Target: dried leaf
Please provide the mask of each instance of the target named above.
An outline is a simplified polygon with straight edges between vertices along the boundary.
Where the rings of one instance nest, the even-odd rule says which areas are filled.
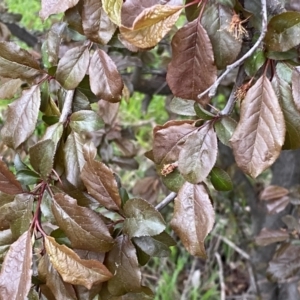
[[[40,68],[38,63],[27,51],[22,49],[14,43],[6,42],[0,42],[0,76],[17,79],[19,78],[24,79],[32,79],[43,72]]]
[[[13,195],[18,194],[23,192],[22,187],[19,181],[17,181],[13,173],[11,172],[10,171],[4,162],[0,159],[0,191],[5,193],[8,194]]]
[[[127,235],[121,235],[116,239],[116,243],[108,254],[106,260],[106,264],[111,273],[115,275],[108,282],[108,289],[111,294],[116,296],[120,296],[125,294],[129,292],[139,292],[141,289],[141,273],[139,267],[135,248]]]
[[[230,141],[233,149],[235,158],[238,165],[244,172],[255,178],[267,168],[271,166],[280,154],[282,146],[284,142],[285,130],[285,126],[284,117],[279,104],[278,99],[274,91],[270,82],[267,77],[262,76],[249,90],[241,106],[241,119]]]
[[[121,199],[119,195],[117,183],[113,174],[111,170],[104,164],[98,161],[91,160],[86,162],[84,166],[81,174],[81,178],[85,185],[88,191],[99,203],[105,207],[110,210],[119,210],[121,203]]]
[[[89,70],[90,80],[90,84],[92,92],[102,99],[111,102],[119,102],[121,99],[123,87],[123,82],[121,76],[118,71],[114,63],[110,57],[102,50],[98,49],[99,50],[95,51],[91,59]]]
[[[57,67],[56,74],[56,79],[65,89],[70,90],[75,89],[83,79],[85,75],[89,65],[89,52],[87,46],[77,46],[67,51],[64,55],[60,60]]]
[[[112,248],[114,241],[110,234],[108,229],[102,218],[96,213],[88,208],[82,207],[77,205],[77,201],[68,195],[60,194],[55,194],[55,200],[52,204],[52,210],[58,225],[66,234],[71,242],[73,248],[93,251],[98,252],[107,252]]]
[[[289,191],[286,189],[280,186],[273,185],[269,185],[262,191],[259,197],[260,200],[265,200],[267,201],[281,198],[287,195],[288,195]]]
[[[80,11],[82,20],[82,25],[84,32],[85,36],[90,40],[94,42],[103,44],[107,44],[112,37],[115,31],[117,26],[112,22],[107,14],[104,9],[103,4],[98,0],[84,0]]]
[[[202,26],[199,18],[189,23],[177,31],[172,41],[172,51],[173,53],[171,62],[168,67],[167,77],[167,81],[173,94],[178,97],[198,101],[198,94],[199,94],[211,86],[215,81],[217,77],[217,69],[214,63],[213,49],[209,38],[205,30]]]
[[[103,264],[98,261],[94,260],[86,260],[80,259],[78,255],[73,251],[69,248],[64,245],[60,245],[54,241],[56,240],[49,236],[45,236],[45,243],[46,251],[53,266],[60,275],[65,282],[70,283],[76,285],[82,285],[89,289],[95,284],[100,284],[98,283],[104,282],[110,279],[112,275]]]
[[[27,295],[29,292],[31,285],[31,278],[32,272],[31,268],[32,260],[32,252],[31,235],[30,231],[25,231],[18,239],[18,240],[11,245],[9,250],[5,257],[1,270],[0,277],[0,298],[4,300],[5,299],[26,299]]]
[[[22,143],[28,139],[35,129],[35,126],[37,121],[41,99],[40,96],[40,90],[39,85],[34,85],[28,90],[24,91],[23,95],[17,100],[8,106],[8,110],[7,114],[6,121],[1,131],[2,139],[4,143],[10,147],[15,149],[19,147]]]
[[[19,79],[11,79],[1,84],[0,89],[0,99],[9,99],[13,98],[20,88],[23,82]]]
[[[157,235],[164,231],[166,227],[165,222],[163,218],[159,212],[149,203],[145,200],[136,198],[127,201],[124,206],[124,214],[126,218],[124,222],[123,232],[131,238],[134,237],[148,236],[152,236]]]
[[[204,258],[206,257],[204,245],[204,240],[209,232],[212,230],[215,219],[215,213],[205,186],[201,184],[194,185],[186,182],[179,191],[177,197],[175,200],[174,214],[171,223],[171,227],[180,238],[184,246],[190,254]]]
[[[39,14],[39,15],[42,19],[43,20],[47,19],[50,15],[64,12],[68,9],[76,5],[79,1],[80,0],[70,0],[66,1],[56,0],[42,0],[41,6],[42,6],[40,11]]]
[[[52,140],[47,139],[47,140],[40,141],[29,149],[30,161],[31,164],[35,171],[36,171],[41,175],[44,180],[46,180],[50,173],[51,173],[53,166],[55,151],[55,146],[56,146]]]
[[[123,0],[102,0],[102,2],[103,8],[109,17],[116,25],[120,26],[121,24],[121,9],[123,4]]]
[[[292,76],[292,89],[293,99],[298,111],[300,112],[300,67],[296,67],[293,71]]]
[[[260,232],[258,236],[255,237],[255,241],[257,245],[261,246],[265,246],[269,245],[273,243],[282,242],[288,239],[290,237],[289,236],[288,232],[281,230],[270,230],[266,228],[263,228]]]
[[[155,46],[171,29],[178,19],[182,9],[182,6],[177,6],[163,5],[157,4],[150,7],[144,8],[138,16],[134,20],[130,27],[127,19],[124,24],[124,15],[129,13],[128,11],[137,0],[131,0],[124,3],[122,10],[122,23],[126,26],[121,26],[120,30],[122,37],[135,46],[141,48],[149,48]],[[137,4],[140,6],[142,4]]]
[[[179,171],[185,179],[191,183],[195,184],[203,181],[208,176],[212,169],[215,164],[217,156],[218,149],[217,142],[217,137],[215,132],[213,128],[208,124],[199,129],[188,136],[180,152],[178,162],[178,167]]]

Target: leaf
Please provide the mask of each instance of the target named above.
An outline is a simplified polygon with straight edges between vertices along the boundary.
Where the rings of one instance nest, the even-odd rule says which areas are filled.
[[[0,276],[0,299],[26,299],[27,295],[29,292],[31,285],[31,278],[32,272],[31,268],[32,260],[32,252],[31,235],[30,231],[25,231],[18,239],[18,240],[11,245],[9,250],[2,265]]]
[[[179,121],[170,121],[166,123],[162,126],[156,126],[153,131],[154,140],[153,147],[153,156],[155,163],[159,165],[172,163],[178,160],[179,153],[185,141],[190,134],[197,129],[193,124],[193,121],[185,120]]]
[[[213,128],[211,128],[209,124],[207,124],[187,137],[187,138],[180,152],[178,162],[178,167],[179,171],[185,179],[191,183],[198,183],[203,181],[208,175],[212,169],[215,164],[217,156],[218,148],[217,141],[217,137],[215,132]]]
[[[125,218],[123,230],[125,234],[126,234],[131,238],[133,237],[150,236],[158,235],[164,231],[166,227],[165,222],[163,218],[159,212],[149,203],[145,200],[136,198],[127,201],[123,207]]]
[[[273,259],[269,262],[269,266],[267,272],[272,279],[277,281],[282,280],[288,279],[297,273],[300,267],[300,257],[299,255],[300,251],[299,245],[295,245],[285,244],[277,251]]]
[[[120,26],[121,24],[121,9],[123,4],[123,0],[102,0],[102,2],[103,8],[109,17],[116,25]]]
[[[41,6],[42,6],[40,11],[39,14],[40,18],[43,20],[47,19],[50,15],[64,12],[68,9],[76,5],[79,1],[80,0],[70,0],[66,1],[54,0],[42,0]]]
[[[173,94],[177,97],[198,101],[199,103],[198,94],[199,94],[211,86],[215,81],[217,77],[217,69],[214,63],[213,49],[209,38],[205,30],[200,23],[200,19],[197,19],[189,23],[177,31],[172,40],[172,51],[173,53],[171,62],[168,67],[167,77],[167,81]]]
[[[260,200],[265,200],[267,201],[277,199],[282,197],[288,195],[289,191],[285,188],[280,186],[273,185],[269,185],[262,191],[259,197]]]
[[[174,246],[177,244],[176,243],[166,232],[162,232],[161,234],[154,236],[135,237],[133,240],[134,244],[138,246],[140,249],[151,257],[165,257],[170,256],[171,252],[169,248],[170,246]]]
[[[19,79],[11,79],[1,84],[0,89],[0,99],[9,99],[13,98],[20,88],[23,82]]]
[[[98,214],[88,208],[82,207],[77,205],[77,201],[68,195],[60,194],[56,194],[52,203],[52,210],[58,225],[66,234],[70,240],[73,248],[99,252],[107,252],[112,248],[114,241],[110,234],[108,229],[103,220]]]
[[[215,116],[217,115],[215,115],[209,111],[203,108],[202,105],[196,102],[194,104],[194,109],[196,113],[197,117],[198,117],[203,120],[211,120],[217,117]]]
[[[52,171],[54,159],[55,151],[55,145],[53,141],[49,139],[41,141],[40,141],[33,146],[29,149],[30,161],[31,164],[35,171],[36,171],[41,175],[44,180],[47,180],[47,178],[50,174]]]
[[[180,173],[179,174],[178,168],[174,170],[171,173],[161,177],[161,179],[164,185],[170,190],[177,193],[186,181]],[[160,169],[160,173],[161,175],[161,171]]]
[[[290,237],[289,236],[288,232],[281,230],[270,230],[266,228],[263,228],[258,235],[258,236],[255,237],[255,243],[259,246],[265,246],[269,245],[273,243],[282,242],[288,239]]]
[[[115,103],[120,101],[121,99],[123,87],[123,82],[121,76],[118,71],[115,64],[109,56],[102,50],[98,49],[99,50],[95,51],[91,59],[89,70],[91,91],[101,99],[111,102]]]
[[[103,123],[100,117],[96,112],[88,110],[81,110],[77,112],[74,112],[70,117],[70,126],[74,131],[78,133],[85,132],[89,132],[96,131],[102,128],[103,127]]]
[[[48,127],[47,128],[45,133],[42,139],[43,141],[48,140],[52,140],[55,146],[56,149],[58,144],[61,138],[63,133],[64,127],[63,123],[59,122],[56,123]]]
[[[237,122],[233,119],[227,116],[223,116],[223,117],[214,123],[214,127],[218,138],[223,144],[229,147],[231,147],[229,140],[230,140],[236,128],[237,124]]]
[[[259,69],[262,67],[266,60],[265,54],[263,50],[261,49],[257,49],[245,62],[245,71],[247,75],[251,77],[256,75]]]
[[[147,4],[145,0],[141,1],[134,0],[130,0],[123,3],[121,17],[123,26],[120,27],[120,31],[122,38],[139,48],[149,48],[157,45],[157,44],[171,29],[178,19],[183,7],[179,6],[163,5],[154,3],[151,1]],[[139,15],[134,14],[127,19],[127,15],[132,15],[132,11],[136,11],[136,5],[143,10],[138,9]]]
[[[223,170],[217,167],[214,167],[210,173],[210,179],[212,184],[216,190],[221,191],[229,191],[233,189],[233,184],[229,175]]]
[[[188,21],[191,22],[197,18],[199,16],[201,7],[199,4],[200,3],[191,4],[193,5],[187,5],[190,4],[192,2],[194,2],[194,0],[186,0],[185,3],[185,14]]]
[[[282,196],[284,197],[274,199],[265,203],[266,205],[267,210],[268,214],[277,214],[283,211],[287,206],[290,202],[290,200],[288,196]]]
[[[265,41],[267,48],[267,50],[272,51],[278,51],[283,52],[288,50],[300,44],[300,13],[294,11],[284,12],[285,13],[278,14],[271,18],[268,24],[268,30],[265,37]]]
[[[172,112],[178,114],[178,115],[191,116],[196,116],[195,110],[194,109],[194,105],[195,101],[191,100],[187,100],[176,97],[174,97],[171,102],[169,107]]]
[[[292,93],[292,89],[289,83],[284,80],[281,75],[281,72],[276,72],[273,78],[272,83],[280,104],[284,116],[286,127],[286,134],[284,146],[284,149],[295,149],[300,148],[300,121],[299,123],[300,115],[300,111],[298,111],[294,101]]]
[[[193,184],[186,182],[180,190],[175,201],[174,214],[171,221],[171,227],[179,237],[185,247],[190,254],[204,258],[206,257],[204,245],[204,240],[209,232],[212,230],[215,219],[215,215],[206,187],[202,184],[193,185]]]
[[[115,31],[117,26],[112,22],[107,14],[104,9],[103,4],[98,0],[84,0],[82,4],[80,12],[82,20],[82,25],[84,32],[85,36],[90,40],[94,42],[103,44],[107,44],[112,37]]]
[[[56,240],[49,236],[45,236],[45,246],[49,259],[53,266],[60,275],[65,282],[76,285],[82,285],[89,289],[95,284],[100,284],[98,283],[104,282],[110,279],[112,275],[104,265],[98,261],[94,260],[86,260],[80,259],[78,255],[73,251],[64,245],[60,245],[54,241]]]
[[[273,164],[281,152],[281,148],[284,142],[285,128],[284,117],[279,104],[278,99],[267,77],[261,76],[258,80],[248,91],[246,96],[241,105],[241,118],[233,135],[230,141],[231,142],[237,164],[244,172],[255,178],[262,172]]]
[[[81,174],[81,178],[85,185],[88,191],[99,203],[105,207],[110,210],[119,210],[121,203],[121,199],[119,195],[117,183],[111,170],[104,164],[98,161],[90,160],[84,166]]]
[[[8,194],[13,195],[21,193],[23,193],[23,190],[21,185],[19,181],[17,180],[16,179],[13,173],[11,172],[10,171],[4,162],[0,159],[0,191],[5,193]]]
[[[105,124],[107,124],[111,125],[115,122],[119,109],[120,103],[111,103],[103,100],[99,100],[98,103],[99,110],[98,112],[100,116],[103,120]]]
[[[224,69],[228,65],[235,61],[241,50],[242,44],[242,39],[236,39],[233,34],[228,31],[230,24],[229,24],[232,19],[234,12],[230,7],[224,6],[220,4],[211,3],[207,5],[204,11],[203,15],[201,19],[201,23],[207,32],[213,47],[214,56],[216,65],[218,69]]]
[[[141,272],[138,265],[138,262],[135,248],[127,235],[121,235],[116,239],[116,243],[108,254],[105,262],[110,272],[115,275],[108,282],[108,289],[111,294],[116,296],[120,296],[125,294],[129,292],[139,292],[141,289]]]
[[[75,112],[82,110],[91,110],[91,106],[89,100],[89,98],[77,88],[74,95],[72,105],[72,111]]]
[[[27,51],[22,49],[17,45],[13,43],[7,42],[0,42],[0,76],[17,79],[19,78],[24,79],[32,79],[38,75],[44,73],[40,68],[38,63]]]
[[[84,167],[85,161],[83,154],[83,145],[86,141],[77,133],[72,131],[69,135],[66,142],[64,146],[64,156],[66,176],[67,180],[71,183],[76,187],[82,187],[82,182],[80,176],[81,171]]]
[[[296,107],[299,112],[300,112],[300,67],[295,67],[292,74],[292,89],[293,99]]]
[[[85,75],[89,65],[89,52],[87,46],[77,46],[67,51],[64,55],[60,60],[58,64],[56,72],[56,76],[55,76],[57,80],[65,89],[70,90],[75,89],[83,79]]]
[[[40,90],[38,85],[34,85],[28,90],[24,91],[23,95],[19,99],[8,105],[6,121],[1,131],[2,139],[5,144],[10,147],[15,149],[19,147],[23,142],[27,140],[34,131],[38,116],[40,103],[41,101],[40,94]]]

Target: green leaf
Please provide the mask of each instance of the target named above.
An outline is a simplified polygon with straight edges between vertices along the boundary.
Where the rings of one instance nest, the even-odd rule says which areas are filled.
[[[293,60],[298,57],[298,53],[296,49],[294,48],[291,49],[285,52],[274,51],[270,51],[266,52],[266,57],[273,60]]]
[[[28,90],[24,91],[23,95],[17,100],[8,106],[6,121],[1,131],[2,139],[5,144],[12,148],[16,149],[25,141],[31,136],[35,129],[38,116],[41,99],[40,96],[40,90],[39,85],[34,85]]]
[[[4,162],[0,159],[0,191],[8,194],[13,195],[18,194],[23,192],[22,187],[19,181],[15,178],[14,174],[10,171]]]
[[[178,114],[178,115],[191,116],[195,116],[196,114],[194,109],[194,105],[195,101],[193,100],[187,100],[176,97],[174,97],[171,102],[169,107],[172,112]]]
[[[121,0],[102,0],[102,2],[103,8],[111,20],[117,25],[121,25],[121,10],[123,3],[123,1]]]
[[[198,183],[204,181],[208,175],[215,164],[217,156],[218,148],[217,141],[217,137],[215,132],[213,128],[212,129],[208,123],[201,128],[188,136],[180,152],[178,162],[178,167],[179,171],[184,178],[188,181],[192,183]]]
[[[82,110],[72,114],[70,118],[70,126],[74,131],[78,133],[85,132],[89,132],[96,131],[102,128],[103,127],[103,123],[100,117],[96,112],[88,110]]]
[[[113,247],[114,242],[104,221],[98,214],[88,208],[78,206],[77,201],[68,195],[60,194],[56,194],[53,201],[52,208],[55,218],[59,227],[64,231],[71,242],[73,248],[99,252],[107,252]]]
[[[194,109],[196,113],[197,117],[198,117],[203,120],[211,120],[215,118],[217,116],[208,111],[203,108],[201,104],[198,104],[196,101],[194,104]]]
[[[77,88],[75,91],[75,92],[72,104],[72,111],[75,112],[83,110],[91,110],[91,106],[89,100],[89,98]]]
[[[8,252],[5,257],[1,270],[0,277],[0,299],[26,299],[30,289],[31,285],[31,279],[32,271],[31,267],[32,261],[32,252],[31,235],[30,231],[25,231],[18,239],[18,240],[11,245]]]
[[[71,243],[70,241],[63,230],[59,228],[57,228],[51,232],[50,236],[54,238],[56,242],[62,245],[66,245],[67,247],[71,248]],[[52,201],[52,197],[51,200]],[[52,202],[50,203],[52,204]]]
[[[233,119],[227,116],[224,116],[216,122],[214,123],[214,127],[218,138],[223,144],[229,147],[231,147],[231,145],[229,141],[231,138],[236,128],[237,124],[237,122]]]
[[[199,15],[201,7],[199,4],[200,3],[196,3],[192,5],[190,5],[185,7],[185,14],[188,21],[190,22],[196,19]],[[194,2],[194,0],[186,0],[185,3],[186,5],[192,2]]]
[[[151,204],[146,201],[142,199],[131,199],[126,202],[123,208],[125,217],[124,225],[123,229],[124,233],[129,235],[130,238],[134,237],[151,236],[157,235],[164,231],[166,227],[164,219],[161,215]]]
[[[75,89],[83,79],[85,75],[89,65],[89,52],[87,46],[77,46],[67,51],[61,59],[58,64],[56,74],[56,79],[65,89],[70,90]]]
[[[38,75],[43,73],[39,66],[39,64],[27,51],[22,49],[14,43],[6,42],[0,42],[0,76],[17,79],[17,78],[26,79],[32,79]]]
[[[52,125],[47,128],[45,133],[42,139],[43,141],[48,140],[52,140],[56,148],[61,138],[63,133],[64,127],[63,123],[59,122]]]
[[[116,243],[108,254],[106,260],[106,264],[111,273],[115,275],[108,281],[108,290],[112,295],[119,296],[123,295],[129,292],[139,292],[141,289],[141,272],[138,265],[138,262],[135,248],[127,235],[121,235],[116,239]]]
[[[164,185],[170,190],[174,192],[178,192],[183,185],[186,181],[183,176],[182,176],[178,170],[178,168],[177,168],[170,173],[165,176],[161,176],[161,179]]]
[[[22,170],[18,171],[16,175],[16,179],[24,186],[31,185],[35,184],[41,180],[40,175],[35,172],[29,169],[27,170]]]
[[[48,139],[39,142],[33,146],[29,149],[30,161],[31,164],[35,171],[36,171],[41,175],[44,180],[48,180],[47,179],[50,174],[52,170],[53,166],[55,151],[55,145],[53,141]]]
[[[216,190],[221,191],[229,191],[233,189],[233,185],[230,176],[225,171],[217,167],[214,167],[210,173],[210,178],[211,182]]]
[[[261,49],[257,49],[245,62],[244,67],[245,65],[245,71],[247,75],[251,77],[256,75],[258,71],[264,64],[266,60],[265,54],[263,50]]]
[[[204,184],[200,184],[194,185],[190,183],[186,182],[180,190],[175,200],[174,214],[171,221],[171,227],[179,237],[185,247],[190,254],[204,258],[206,257],[204,245],[204,240],[209,232],[212,230],[215,219],[215,214],[206,188]]]
[[[288,11],[290,12],[285,12],[272,17],[268,24],[268,30],[265,38],[265,42],[268,50],[284,52],[300,44],[300,13],[295,11]]]
[[[300,112],[300,67],[296,67],[293,71],[292,76],[292,89],[293,99],[296,107],[299,112]]]

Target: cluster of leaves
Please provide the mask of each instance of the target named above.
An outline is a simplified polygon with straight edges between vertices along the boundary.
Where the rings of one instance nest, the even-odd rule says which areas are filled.
[[[231,97],[223,110],[216,113],[209,111],[210,98],[208,93],[217,80],[218,72],[236,61],[249,34],[243,24],[249,21],[255,30],[265,33],[265,16],[260,16],[246,0],[245,6],[234,0],[187,1],[184,7],[180,1],[134,0],[76,0],[64,1],[42,0],[40,16],[45,21],[51,14],[64,13],[64,21],[52,26],[42,46],[42,63],[38,62],[30,53],[10,42],[0,42],[0,76],[4,77],[0,92],[2,98],[11,98],[22,85],[22,96],[8,106],[5,123],[1,131],[2,143],[18,152],[23,150],[28,154],[29,164],[17,154],[14,161],[16,175],[10,171],[4,162],[0,160],[1,246],[2,269],[0,276],[0,297],[7,299],[38,299],[40,294],[49,299],[128,299],[153,299],[153,292],[142,284],[140,266],[145,265],[152,256],[167,256],[175,242],[166,232],[166,224],[158,210],[143,198],[129,198],[118,177],[106,164],[115,163],[122,167],[134,168],[136,150],[131,140],[124,137],[115,120],[121,97],[127,98],[128,88],[124,83],[116,64],[106,50],[115,47],[137,52],[155,47],[173,27],[184,9],[188,23],[177,31],[172,40],[172,55],[167,74],[167,82],[175,97],[171,104],[171,110],[181,115],[190,116],[191,120],[174,120],[153,129],[153,149],[146,154],[155,164],[166,186],[177,193],[171,226],[189,253],[205,258],[204,239],[214,226],[215,214],[210,197],[209,186],[221,191],[231,190],[232,185],[229,175],[217,166],[218,141],[232,148],[238,166],[247,174],[255,178],[274,163],[282,149],[300,149],[300,72],[296,47],[300,43],[299,36],[300,13],[293,11],[277,14],[272,9],[266,35],[260,48],[253,48],[240,63],[243,67],[242,86],[237,86],[233,92],[241,102],[239,122],[229,116],[234,106],[236,97]],[[279,252],[268,270],[274,278],[280,278],[276,274],[277,267],[296,246],[290,245]],[[67,29],[78,32],[70,48],[60,53],[62,37]],[[269,244],[271,235],[275,235],[271,242],[284,241],[288,234],[261,232],[260,244]],[[29,143],[39,119],[44,122],[47,129],[40,140]],[[280,196],[263,195],[264,200],[281,199],[269,209],[279,212],[287,192],[279,189]],[[114,154],[112,142],[125,154],[119,157]],[[92,110],[91,103],[98,103],[99,112]]]

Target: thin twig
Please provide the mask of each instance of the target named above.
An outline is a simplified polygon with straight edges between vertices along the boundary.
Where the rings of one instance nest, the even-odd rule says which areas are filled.
[[[68,90],[66,93],[65,99],[63,107],[60,118],[59,117],[59,122],[64,123],[65,123],[68,117],[72,110],[72,105],[74,93],[74,90]]]
[[[223,74],[216,80],[214,84],[210,86],[207,90],[198,95],[199,100],[200,99],[205,95],[208,93],[210,98],[214,96],[218,87],[223,79],[234,69],[238,67],[242,64],[243,64],[246,59],[250,57],[259,46],[263,40],[266,34],[267,30],[267,11],[266,0],[261,0],[262,10],[262,24],[261,33],[258,39],[251,49],[244,55],[238,60],[232,64],[227,66],[227,67]]]
[[[177,194],[174,192],[172,192],[164,199],[154,208],[157,208],[155,209],[159,211],[161,210],[166,206],[172,201],[173,201]]]
[[[224,300],[226,299],[226,295],[224,277],[222,261],[219,253],[217,251],[215,254],[215,258],[216,257],[219,269],[219,279],[220,285],[221,295],[220,299],[222,300]]]

